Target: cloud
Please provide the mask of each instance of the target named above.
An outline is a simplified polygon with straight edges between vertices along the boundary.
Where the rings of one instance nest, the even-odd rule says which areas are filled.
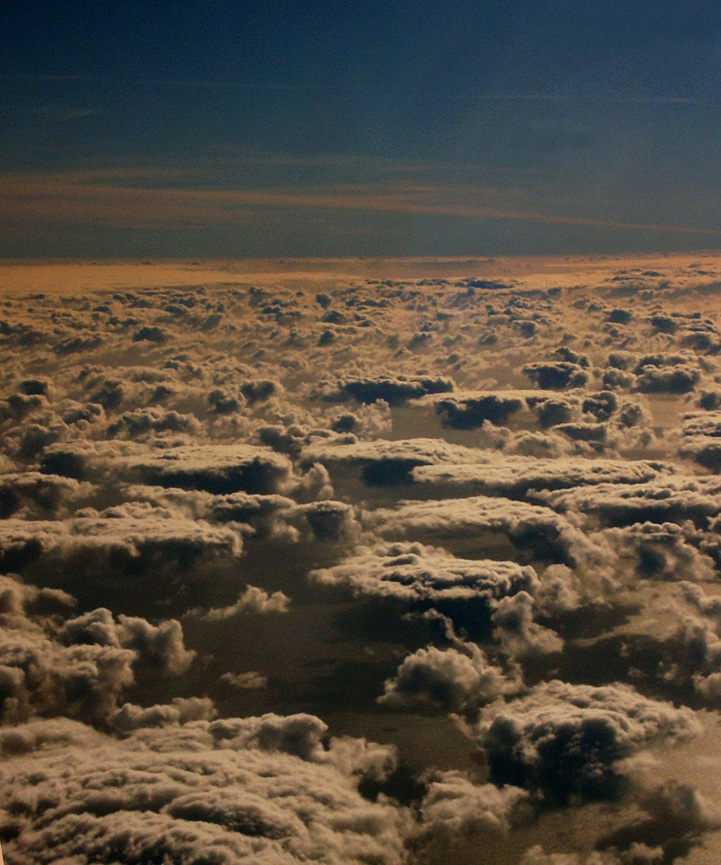
[[[281,540],[296,540],[298,532],[292,525],[297,514],[297,504],[293,499],[277,494],[251,494],[241,492],[217,495],[200,490],[186,490],[177,488],[133,484],[123,487],[123,493],[128,500],[146,502],[157,507],[175,511],[178,517],[224,524],[233,524],[244,535]]]
[[[281,591],[277,591],[270,594],[257,587],[248,585],[236,602],[232,605],[220,608],[214,608],[204,611],[191,610],[187,615],[199,617],[208,622],[218,622],[245,614],[264,615],[270,613],[283,613],[287,612],[291,600]]]
[[[72,598],[60,591],[27,586],[12,577],[2,576],[0,582],[0,709],[5,721],[19,721],[35,715],[64,715],[98,723],[109,722],[125,689],[134,683],[134,672],[142,666],[156,674],[175,675],[186,672],[196,653],[185,648],[182,628],[176,620],[161,620],[156,626],[141,617],[118,616],[117,621],[108,609],[101,608],[76,616],[69,616],[73,609]]]
[[[450,378],[410,377],[400,376],[394,379],[389,377],[348,380],[339,381],[338,389],[340,396],[349,395],[359,402],[370,403],[382,400],[392,406],[399,405],[412,399],[416,399],[430,393],[453,391],[454,382]]]
[[[556,389],[575,388],[584,386],[588,380],[588,374],[584,368],[577,364],[566,361],[559,361],[555,362],[535,362],[527,364],[523,367],[523,372],[541,389]]]
[[[681,394],[686,393],[694,389],[700,378],[700,372],[696,358],[691,355],[675,355],[660,353],[642,356],[638,361],[634,370],[638,390],[645,393],[666,393]]]
[[[596,851],[584,854],[570,853],[545,853],[540,845],[535,845],[527,850],[520,862],[520,865],[661,865],[664,861],[664,850],[659,847],[650,847],[644,844],[634,844],[626,851],[620,852],[615,850],[598,852]]]
[[[532,498],[542,501],[562,513],[573,514],[592,514],[604,526],[621,526],[644,522],[659,523],[691,519],[697,526],[705,526],[709,517],[716,516],[721,508],[721,482],[709,477],[674,476],[665,473],[654,479],[639,477],[635,483],[601,483],[593,487],[572,487],[567,490],[554,491],[550,485],[544,490],[533,492]]]
[[[532,838],[519,824],[545,808],[566,808],[540,820],[568,824],[573,852],[527,851],[541,862],[627,865],[679,858],[715,826],[714,807],[690,786],[695,768],[670,759],[668,745],[691,734],[721,698],[720,616],[714,586],[721,564],[718,464],[718,265],[713,255],[657,261],[522,262],[478,260],[321,262],[249,263],[163,265],[7,266],[8,292],[0,303],[0,351],[5,398],[0,403],[0,570],[23,573],[0,575],[0,783],[13,797],[0,808],[0,833],[12,859],[30,865],[62,856],[75,863],[159,858],[220,861],[433,862],[522,855]],[[406,761],[396,767],[389,747],[331,733],[372,730],[399,745]],[[639,783],[651,748],[659,763],[652,785]],[[600,825],[588,801],[617,797]],[[261,714],[322,707],[331,729],[313,715]],[[12,291],[15,279],[30,287],[23,298]],[[679,781],[661,790],[658,776]],[[650,697],[673,696],[675,707]]]
[[[164,433],[181,433],[198,434],[201,428],[198,419],[192,415],[181,414],[173,410],[167,410],[160,407],[149,407],[124,413],[116,420],[109,424],[107,430],[108,435],[115,437],[126,437],[133,440]]]
[[[433,396],[419,400],[419,405],[431,405],[439,416],[444,427],[456,429],[474,429],[482,426],[486,420],[496,425],[506,424],[510,417],[523,409],[526,404],[530,406],[534,398],[529,391],[458,391],[449,396]],[[539,395],[539,400],[545,398]]]
[[[373,597],[394,599],[407,603],[435,604],[445,601],[464,601],[479,600],[486,602],[525,590],[535,591],[540,582],[533,568],[506,561],[476,560],[457,558],[441,548],[408,542],[399,542],[360,547],[344,560],[329,568],[313,570],[309,578],[325,584],[348,584],[357,593]]]
[[[64,521],[33,521],[11,518],[0,522],[0,562],[6,569],[18,569],[42,556],[48,556],[80,566],[103,567],[111,572],[129,572],[146,570],[152,565],[174,565],[187,569],[204,555],[236,558],[241,554],[242,542],[240,534],[232,528],[213,526],[207,522],[180,518],[171,511],[144,503],[129,503],[100,511],[88,507],[72,519]]]
[[[367,527],[385,536],[404,537],[421,535],[434,537],[467,536],[485,532],[505,535],[517,548],[532,552],[534,557],[559,563],[577,563],[605,556],[603,552],[565,519],[548,509],[507,499],[481,496],[460,499],[421,501],[403,501],[395,508],[381,508],[364,516]]]
[[[457,461],[472,463],[476,461],[485,462],[484,455],[462,446],[450,444],[442,440],[427,438],[408,439],[396,441],[380,440],[370,441],[353,439],[349,441],[337,440],[314,442],[302,451],[301,464],[307,467],[317,462],[327,467],[331,473],[343,468],[356,468],[360,473],[365,483],[375,485],[391,485],[410,481],[410,471],[418,466]]]
[[[255,690],[267,688],[268,681],[267,677],[255,671],[249,671],[244,673],[233,673],[229,672],[225,673],[221,676],[219,681],[231,688],[242,690]]]
[[[344,187],[331,187],[315,192],[269,189],[196,189],[181,177],[181,182],[168,185],[168,179],[155,171],[144,185],[123,170],[9,174],[0,178],[0,212],[15,223],[38,219],[45,223],[92,222],[118,227],[156,226],[182,215],[182,222],[247,225],[255,210],[324,210],[338,214],[347,211],[434,216],[478,220],[520,220],[552,225],[571,225],[717,237],[718,230],[691,226],[617,221],[547,213],[537,210],[495,206],[495,202],[478,205],[466,205],[442,185],[424,189],[421,197],[411,194],[401,186],[382,194],[368,187],[350,191]]]
[[[495,627],[493,635],[500,642],[503,649],[511,658],[533,655],[543,655],[562,651],[563,641],[556,633],[534,621],[535,604],[534,597],[523,591],[511,596],[503,598],[494,603],[495,609],[491,619]]]
[[[583,487],[605,484],[631,485],[630,490],[635,490],[641,483],[655,479],[665,467],[658,463],[625,460],[587,459],[568,457],[564,459],[547,459],[512,455],[490,455],[484,463],[464,464],[460,462],[422,466],[413,469],[411,476],[415,482],[458,489],[469,495],[480,493],[522,498],[533,490],[556,490],[568,487],[579,488],[578,495],[582,494]],[[594,493],[585,493],[590,500]]]
[[[30,746],[42,738],[44,748],[18,754],[2,766],[5,815],[19,815],[12,840],[4,844],[8,857],[28,865],[72,858],[79,863],[113,862],[120,859],[164,857],[174,861],[189,861],[209,856],[222,863],[245,861],[288,863],[303,862],[400,864],[403,859],[403,835],[408,819],[404,812],[386,802],[373,803],[360,797],[355,786],[364,774],[393,765],[389,749],[371,748],[360,740],[333,740],[326,750],[319,741],[326,728],[318,719],[305,715],[265,717],[142,728],[119,741],[98,735],[83,735],[84,747],[77,747],[78,728],[67,731],[71,741],[47,737],[37,725],[25,740]],[[64,770],[71,756],[73,772]]]
[[[126,458],[120,466],[129,475],[146,484],[204,490],[216,494],[226,494],[241,491],[249,493],[279,493],[291,478],[292,468],[287,459],[264,448],[241,445],[216,445],[177,447],[143,457]]]
[[[266,448],[246,444],[186,445],[149,449],[137,444],[120,440],[100,442],[77,440],[45,448],[41,458],[41,465],[44,471],[71,477],[108,481],[108,476],[127,482],[206,491],[215,494],[242,492],[253,494],[279,493],[291,483],[292,467],[288,459]],[[170,416],[166,413],[157,415],[165,421]],[[131,415],[123,415],[123,424]],[[174,423],[178,417],[170,414]],[[147,411],[142,417],[149,418]]]
[[[710,580],[715,578],[714,561],[698,548],[704,546],[704,533],[696,531],[691,523],[678,524],[670,522],[657,523],[647,522],[634,524],[626,528],[609,528],[600,533],[622,562],[632,560],[636,574],[639,578],[662,580]]]
[[[433,708],[451,712],[466,712],[506,694],[517,692],[521,687],[516,670],[515,677],[507,677],[502,669],[489,663],[484,653],[474,644],[460,642],[463,652],[457,648],[439,649],[433,646],[422,648],[406,657],[398,669],[396,676],[384,682],[384,693],[377,702],[392,708]]]
[[[503,843],[528,798],[527,791],[508,785],[500,789],[492,784],[476,784],[463,773],[456,770],[436,773],[429,782],[428,789],[421,803],[420,810],[421,825],[415,843],[431,861],[441,861],[458,855],[458,848],[469,840],[479,844],[495,845]]]
[[[511,784],[537,793],[553,802],[566,803],[572,798],[589,799],[606,798],[617,794],[622,776],[620,761],[656,741],[663,739],[682,739],[700,732],[700,726],[691,710],[643,697],[627,685],[616,684],[599,687],[575,685],[555,680],[537,686],[527,695],[506,703],[491,706],[483,711],[477,729],[478,744],[484,749],[492,781],[497,784]]]
[[[6,518],[21,511],[24,517],[61,516],[65,514],[75,505],[90,495],[92,488],[90,484],[78,482],[74,479],[34,472],[14,472],[0,475],[0,518]]]
[[[352,539],[360,531],[354,515],[354,510],[352,506],[344,502],[327,500],[308,503],[295,508],[294,517],[300,517],[309,527],[313,536],[318,540],[325,541],[339,541]]]
[[[206,698],[191,697],[189,698],[174,698],[171,704],[160,704],[145,708],[126,702],[110,717],[109,722],[112,729],[120,733],[125,734],[137,729],[163,727],[174,725],[181,725],[195,721],[208,721],[213,719],[216,714],[215,707],[210,699]]]

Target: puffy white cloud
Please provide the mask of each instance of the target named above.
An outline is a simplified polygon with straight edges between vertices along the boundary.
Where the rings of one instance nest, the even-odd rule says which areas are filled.
[[[277,591],[270,594],[257,587],[248,585],[234,604],[220,608],[213,608],[206,611],[191,610],[188,615],[197,616],[206,621],[213,622],[222,621],[240,615],[247,614],[264,615],[270,613],[283,613],[288,612],[290,600],[282,591]]]
[[[288,282],[269,272],[195,285],[0,300],[0,570],[18,568],[38,586],[0,577],[0,695],[3,714],[1,832],[16,862],[219,861],[366,863],[464,861],[467,852],[492,857],[529,806],[609,795],[638,774],[638,750],[693,728],[690,712],[646,699],[621,685],[594,688],[580,683],[611,670],[699,707],[721,696],[720,617],[712,586],[721,565],[721,488],[712,475],[719,467],[718,267],[706,255],[693,266],[670,259],[633,268],[598,260],[584,275],[569,270],[496,279],[490,262],[470,278],[364,280],[309,272]],[[584,852],[527,851],[526,860],[561,865],[631,865],[669,860],[715,827],[713,808],[682,782],[662,790],[630,789],[635,818],[601,839],[582,802],[563,816],[584,826]],[[220,711],[263,711],[300,700],[311,711],[320,692],[327,705],[347,690],[345,663],[354,671],[352,694],[369,709],[385,683],[384,736],[401,741],[422,774],[385,780],[393,760],[387,749],[358,739],[328,740],[329,730],[315,717],[214,719],[203,673],[212,671]],[[434,764],[460,766],[467,750],[455,752],[433,710],[449,713],[485,750],[493,783],[485,784],[474,760],[463,771],[428,771]],[[401,608],[425,620],[367,641],[368,612]],[[196,671],[179,622],[155,617],[168,601],[201,652],[205,635],[218,643]],[[361,731],[376,717],[339,702],[331,721]],[[264,664],[264,641],[288,637],[275,664]],[[301,586],[307,570],[348,592]],[[290,579],[301,580],[291,615],[261,618],[287,608]],[[445,625],[445,640],[430,646],[426,619]],[[412,797],[417,822],[384,796]],[[245,590],[223,607],[229,572]],[[203,602],[213,625],[182,616]],[[544,683],[554,665],[577,684]],[[355,610],[349,594],[390,603]],[[298,636],[300,624],[319,638],[312,652]],[[67,594],[44,583],[78,589],[80,613]],[[394,726],[398,709],[419,713],[411,722]]]
[[[109,610],[102,608],[72,617],[72,598],[59,590],[41,589],[25,585],[11,577],[1,576],[0,581],[0,713],[5,720],[16,721],[35,715],[64,715],[98,723],[108,723],[125,689],[134,683],[134,671],[140,666],[165,674],[179,674],[187,671],[196,653],[185,648],[182,628],[176,620],[162,620],[156,626],[141,617],[119,616],[117,621]]]
[[[133,730],[150,727],[163,727],[171,725],[185,724],[191,721],[212,720],[217,713],[211,700],[207,698],[190,697],[192,698],[175,698],[171,704],[160,704],[145,708],[126,702],[109,718],[109,724],[115,730],[121,733],[127,733]]]
[[[310,577],[322,583],[350,585],[356,593],[377,597],[393,598],[408,603],[415,603],[478,599],[488,601],[525,590],[534,592],[540,582],[533,568],[506,561],[464,559],[453,556],[441,548],[408,542],[398,542],[358,548],[338,565],[312,571]]]
[[[721,482],[714,478],[681,476],[665,473],[655,479],[638,478],[638,482],[620,483],[602,483],[592,488],[580,486],[564,490],[554,490],[550,489],[532,492],[532,499],[544,502],[560,512],[570,514],[594,514],[604,526],[619,526],[642,522],[662,523],[666,521],[692,519],[695,523],[705,525],[708,517],[718,514],[721,509]]]
[[[69,510],[91,494],[92,486],[86,483],[80,483],[76,479],[32,472],[16,472],[0,475],[0,519],[21,512],[24,517],[56,516],[65,516]]]
[[[147,568],[151,563],[174,563],[186,567],[204,555],[240,556],[242,548],[241,534],[231,527],[215,526],[203,521],[179,518],[177,513],[145,503],[128,503],[98,512],[90,507],[67,521],[33,521],[11,518],[0,522],[0,560],[7,569],[16,569],[44,554],[79,563],[91,556],[96,557],[93,563],[95,569],[101,566],[111,570]]]
[[[256,671],[249,671],[242,673],[235,673],[229,672],[222,674],[219,681],[231,688],[241,690],[257,690],[267,688],[268,678]]]
[[[576,388],[584,386],[588,380],[588,373],[584,367],[574,362],[563,360],[557,361],[536,362],[525,364],[522,371],[541,389],[555,389]]]
[[[622,563],[630,559],[633,563],[635,573],[638,577],[665,580],[704,580],[715,579],[714,561],[699,548],[704,545],[705,534],[696,530],[691,521],[680,524],[670,522],[656,523],[636,523],[628,527],[604,529],[600,534],[614,551]]]
[[[122,488],[123,495],[129,500],[147,502],[155,506],[175,511],[178,517],[208,521],[212,523],[236,523],[240,533],[280,540],[297,540],[297,531],[292,524],[297,508],[296,502],[292,499],[278,494],[252,494],[241,492],[217,495],[200,490],[186,490],[176,488],[133,484]]]
[[[697,360],[694,356],[681,354],[674,355],[658,353],[644,356],[639,359],[634,372],[637,377],[635,384],[639,391],[646,393],[659,393],[682,394],[692,391],[701,378]]]
[[[518,548],[532,552],[535,557],[563,563],[579,563],[605,557],[605,553],[567,520],[549,509],[499,497],[476,496],[460,499],[420,501],[401,501],[396,508],[380,508],[364,515],[367,527],[384,536],[399,537],[430,535],[441,537],[477,535],[482,532],[504,534]]]
[[[289,483],[292,473],[292,467],[288,459],[268,449],[244,444],[231,445],[194,445],[175,447],[141,456],[125,458],[119,466],[130,477],[134,477],[146,484],[205,490],[212,493],[223,494],[241,491],[251,493],[271,493],[278,492]]]
[[[626,851],[621,852],[613,850],[599,852],[595,851],[583,854],[575,853],[545,853],[540,845],[535,845],[526,852],[521,860],[520,865],[661,865],[665,860],[664,850],[660,847],[650,847],[644,844],[634,844]]]
[[[458,392],[450,396],[441,398],[437,397],[427,398],[424,402],[430,401],[444,426],[456,429],[471,429],[481,427],[486,420],[497,425],[506,423],[509,417],[524,407],[523,397],[512,391],[508,393],[501,392]]]
[[[499,788],[492,784],[476,784],[463,773],[455,770],[435,774],[430,781],[427,791],[420,805],[420,826],[413,846],[422,850],[422,861],[454,861],[458,856],[463,844],[471,842],[475,845],[502,845],[528,798],[528,792],[509,785]]]
[[[114,711],[121,694],[134,680],[132,667],[137,655],[132,650],[110,645],[87,644],[66,646],[54,640],[40,629],[20,628],[0,628],[0,692],[3,720],[16,722],[35,714],[73,717],[97,723],[107,720]]]
[[[200,434],[201,426],[197,418],[192,415],[184,414],[157,406],[152,406],[124,413],[107,426],[107,434],[114,437],[126,437],[133,440],[141,439],[167,433],[175,434],[179,433]]]
[[[87,731],[82,746],[77,726],[63,737],[45,735],[37,726],[26,735],[29,746],[43,741],[42,750],[15,748],[16,754],[1,767],[5,829],[12,824],[14,837],[6,845],[7,856],[24,865],[65,860],[85,864],[162,858],[171,861],[196,861],[210,857],[219,863],[248,862],[287,863],[318,861],[340,865],[373,861],[382,865],[399,865],[404,860],[403,839],[410,818],[400,809],[382,801],[374,803],[362,798],[355,788],[360,777],[382,764],[392,767],[392,754],[379,746],[371,748],[359,740],[334,740],[327,749],[319,743],[326,726],[312,716],[266,717],[141,728],[121,742]],[[16,738],[21,738],[25,730],[17,728]]]
[[[454,387],[452,379],[441,377],[408,377],[402,375],[395,377],[374,377],[342,380],[338,384],[338,392],[340,396],[348,395],[362,403],[371,403],[382,399],[390,405],[397,405],[412,399],[418,398],[427,394],[452,391]],[[324,398],[329,398],[330,394]]]
[[[393,441],[384,440],[360,441],[354,437],[345,440],[341,437],[312,443],[301,452],[301,464],[309,466],[317,462],[325,466],[333,473],[339,469],[356,469],[366,483],[376,485],[390,485],[409,481],[411,470],[418,466],[429,465],[440,462],[486,462],[485,455],[473,449],[451,444],[438,439],[418,438]]]
[[[506,597],[494,602],[495,609],[491,619],[495,627],[493,634],[507,654],[512,657],[548,654],[561,651],[564,642],[556,633],[534,621],[535,599],[524,590],[512,596]]]
[[[506,676],[501,668],[490,664],[483,651],[472,643],[461,643],[462,651],[457,648],[439,649],[433,646],[422,648],[404,659],[394,678],[386,680],[383,694],[377,702],[390,707],[414,708],[432,707],[451,712],[463,712],[495,699],[504,694],[517,692],[521,686],[516,669],[513,676]]]
[[[479,744],[484,750],[493,783],[510,784],[534,791],[555,802],[566,803],[570,798],[593,799],[617,793],[622,771],[621,761],[645,746],[662,739],[680,739],[699,733],[702,728],[691,710],[643,697],[628,685],[618,684],[599,687],[575,685],[555,680],[537,686],[526,695],[511,701],[490,706],[483,711],[476,729]]]
[[[488,458],[487,462],[466,464],[459,462],[421,466],[413,470],[411,476],[414,481],[454,489],[459,488],[469,495],[483,493],[523,498],[531,490],[555,490],[605,484],[632,485],[634,489],[642,483],[654,480],[662,470],[661,465],[645,461],[576,458],[552,459],[517,456],[496,455]]]
[[[241,443],[235,445],[217,444],[178,445],[174,446],[149,448],[136,443],[119,440],[100,442],[80,440],[50,446],[44,450],[40,461],[44,470],[71,477],[107,480],[108,476],[129,482],[205,491],[217,494],[226,494],[240,491],[250,493],[277,493],[291,482],[292,466],[287,458],[267,448]]]

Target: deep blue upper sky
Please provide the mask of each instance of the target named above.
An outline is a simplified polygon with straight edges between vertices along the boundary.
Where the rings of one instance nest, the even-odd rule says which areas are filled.
[[[474,2],[282,2],[94,2],[7,2],[1,6],[0,101],[0,254],[6,256],[425,255],[596,252],[717,248],[720,244],[721,130],[721,2],[672,2],[668,0],[478,0]]]

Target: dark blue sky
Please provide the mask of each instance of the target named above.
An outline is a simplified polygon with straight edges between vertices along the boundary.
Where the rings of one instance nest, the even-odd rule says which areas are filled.
[[[610,0],[434,2],[205,2],[10,2],[0,12],[3,51],[0,56],[0,255],[8,256],[478,255],[700,249],[720,246],[721,136],[721,2]]]

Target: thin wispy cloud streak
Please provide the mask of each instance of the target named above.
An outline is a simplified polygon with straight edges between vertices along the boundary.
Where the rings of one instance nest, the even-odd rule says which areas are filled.
[[[679,95],[612,95],[598,96],[582,94],[574,95],[543,93],[485,93],[481,94],[453,97],[468,102],[536,102],[567,103],[571,105],[602,105],[625,104],[694,105],[704,104],[709,100]]]
[[[144,173],[131,171],[127,177],[134,184],[108,183],[104,172],[39,175],[6,175],[0,178],[0,215],[9,220],[93,221],[120,224],[130,218],[152,223],[158,220],[185,222],[196,219],[225,223],[252,221],[254,208],[289,210],[363,211],[372,213],[457,218],[472,220],[504,220],[646,232],[697,235],[701,237],[721,237],[721,229],[606,219],[456,202],[452,191],[429,184],[419,187],[400,186],[387,192],[367,191],[361,185],[355,190],[297,191],[262,189],[211,189],[176,186],[152,187],[136,184],[135,177],[142,177]],[[468,199],[477,194],[474,189],[463,189],[463,198]]]
[[[0,81],[15,82],[52,82],[73,84],[78,83],[111,83],[135,87],[154,87],[205,89],[220,89],[257,91],[272,90],[305,91],[326,91],[348,89],[330,85],[306,83],[291,81],[258,81],[236,80],[153,78],[129,78],[110,76],[100,76],[81,74],[57,74],[13,73],[0,76]]]

